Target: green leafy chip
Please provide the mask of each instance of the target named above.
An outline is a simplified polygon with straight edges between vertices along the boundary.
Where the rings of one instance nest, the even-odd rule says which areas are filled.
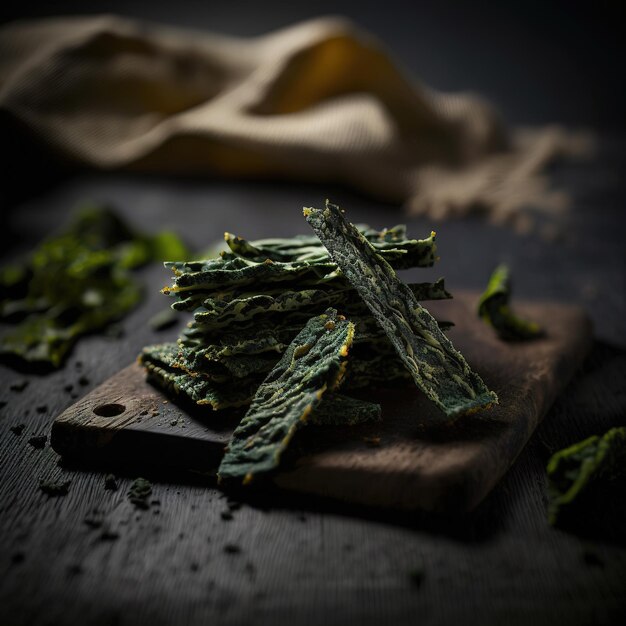
[[[388,337],[419,388],[450,418],[488,407],[497,401],[497,395],[488,389],[478,374],[473,372],[463,357],[443,333],[435,320],[426,309],[421,306],[410,289],[400,281],[393,269],[376,251],[363,235],[351,224],[346,221],[338,207],[328,203],[324,210],[309,208],[304,210],[305,217],[327,249],[344,276],[356,290]]]
[[[494,328],[501,339],[508,341],[517,341],[533,339],[543,336],[543,331],[537,323],[523,319],[514,314],[510,308],[509,303],[511,295],[511,284],[509,268],[505,265],[499,265],[491,275],[487,288],[479,300],[478,313],[483,320]]]
[[[256,475],[275,469],[278,465],[282,454],[295,432],[306,423],[311,413],[320,403],[325,392],[334,390],[340,382],[345,370],[347,354],[354,334],[354,325],[341,316],[334,309],[329,309],[324,315],[313,317],[291,343],[276,366],[258,388],[248,411],[236,429],[218,471],[219,479],[240,479],[246,484]]]
[[[626,477],[626,427],[615,427],[601,436],[595,435],[558,452],[553,455],[546,466],[549,483],[549,504],[548,513],[550,523],[557,524],[560,518],[594,483]]]

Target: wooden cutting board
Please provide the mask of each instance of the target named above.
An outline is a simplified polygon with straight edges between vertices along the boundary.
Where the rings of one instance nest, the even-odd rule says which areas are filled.
[[[516,304],[516,311],[541,323],[547,331],[547,338],[525,343],[504,343],[475,314],[477,294],[462,294],[451,301],[429,303],[429,308],[437,318],[454,320],[456,325],[449,333],[450,339],[499,397],[500,405],[449,424],[415,387],[400,390],[370,389],[360,396],[379,401],[383,407],[383,423],[347,427],[307,426],[295,437],[273,481],[282,488],[374,506],[406,509],[445,510],[467,510],[476,506],[507,471],[555,399],[579,367],[591,343],[591,326],[583,311],[576,307],[546,302]],[[126,367],[58,416],[52,428],[52,447],[61,454],[71,458],[163,466],[204,471],[214,471],[240,415],[200,411],[177,405],[145,381],[143,369],[136,363]]]

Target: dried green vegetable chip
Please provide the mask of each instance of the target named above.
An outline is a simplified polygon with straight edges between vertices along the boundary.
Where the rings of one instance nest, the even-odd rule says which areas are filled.
[[[320,312],[329,306],[342,307],[351,306],[354,314],[367,314],[367,308],[362,303],[353,289],[346,287],[332,288],[315,288],[296,290],[273,290],[262,293],[247,291],[214,292],[198,291],[188,292],[172,305],[173,309],[181,311],[196,311],[200,306],[202,315],[198,319],[210,321],[211,317],[227,323],[230,319],[234,322],[246,320],[260,314],[289,312],[305,308],[311,313],[311,307],[316,307]],[[444,279],[440,278],[435,283],[417,283],[407,285],[413,292],[418,301],[448,299],[452,297],[445,289]]]
[[[373,386],[393,386],[410,384],[413,380],[410,372],[406,368],[394,350],[393,354],[386,353],[368,357],[355,355],[350,360],[347,371],[345,389],[360,389]]]
[[[491,276],[486,290],[481,296],[478,307],[478,313],[481,318],[495,329],[500,338],[507,341],[526,340],[537,338],[543,336],[543,332],[539,325],[534,322],[525,320],[517,316],[511,311],[509,304],[511,293],[511,285],[509,269],[506,265],[499,265]]]
[[[326,314],[312,318],[289,346],[276,366],[262,383],[255,394],[250,408],[236,429],[218,471],[219,479],[241,479],[246,484],[256,475],[270,471],[278,466],[280,457],[296,430],[305,424],[310,414],[319,404],[325,392],[333,390],[341,380],[344,372],[347,354],[354,334],[354,325],[330,308]]]
[[[293,325],[305,321],[313,314],[321,313],[328,305],[340,306],[342,311],[351,317],[368,315],[367,309],[353,290],[337,290],[333,291],[315,290],[303,290],[299,291],[286,291],[274,296],[263,294],[250,296],[225,302],[206,299],[201,308],[193,315],[196,322],[209,325],[214,329],[230,327],[235,324],[248,322],[256,318],[288,318]],[[439,281],[433,285],[428,283],[415,286],[418,293],[425,298],[441,298],[450,297]]]
[[[174,342],[145,347],[139,357],[139,361],[147,370],[148,378],[158,386],[175,395],[182,396],[189,401],[202,406],[206,405],[215,410],[245,405],[249,403],[254,391],[258,386],[260,379],[238,379],[236,383],[224,384],[217,384],[197,376],[191,376],[175,366],[178,355],[178,346]]]
[[[389,338],[419,388],[450,418],[487,407],[497,401],[497,396],[488,389],[480,377],[472,371],[465,360],[439,328],[436,321],[419,303],[410,289],[400,281],[394,271],[355,227],[347,222],[338,208],[328,203],[324,210],[309,208],[304,210],[305,217],[327,249],[345,277],[357,291]]]
[[[306,285],[323,284],[337,277],[335,264],[331,262],[310,262],[280,263],[269,260],[259,263],[238,257],[220,262],[209,262],[198,270],[180,273],[181,266],[196,267],[196,263],[182,264],[167,263],[166,267],[171,267],[179,272],[174,278],[174,285],[163,289],[164,294],[179,294],[184,292],[202,290],[222,290],[254,285],[258,288],[275,288],[277,283],[297,284],[301,286]]]
[[[102,329],[122,317],[138,303],[141,293],[140,288],[128,270],[139,266],[151,260],[162,260],[170,255],[183,256],[188,252],[176,235],[166,232],[151,236],[135,233],[112,209],[95,207],[82,210],[63,233],[43,241],[24,263],[4,268],[0,273],[0,318],[18,323],[0,338],[0,355],[26,362],[58,367],[81,335]]]
[[[350,426],[373,422],[380,422],[382,419],[381,406],[378,404],[336,393],[326,393],[324,397],[319,405],[310,413],[309,423],[313,425],[328,426]]]
[[[232,297],[237,297],[237,291],[254,284],[257,294],[288,285],[297,285],[298,289],[305,287],[346,287],[344,279],[336,272],[336,266],[317,237],[300,236],[289,239],[269,239],[250,242],[226,232],[225,239],[233,252],[220,252],[220,258],[201,261],[169,262],[164,264],[174,272],[174,284],[164,289],[164,293],[176,295],[187,303],[180,306],[189,310],[201,297],[201,292],[235,292]],[[423,240],[407,239],[404,225],[379,232],[362,225],[364,234],[376,249],[395,267],[399,269],[417,266],[426,267],[432,266],[436,259],[435,233]]]
[[[280,262],[328,261],[328,252],[316,236],[299,236],[287,239],[274,238],[249,242],[243,238],[225,232],[225,241],[234,254],[260,263],[267,259]],[[356,227],[381,255],[394,267],[401,269],[411,267],[431,267],[436,259],[435,233],[423,240],[406,239],[406,226],[400,225],[381,231],[377,231],[363,224]]]
[[[547,466],[549,502],[548,516],[551,524],[556,524],[561,516],[588,490],[599,481],[608,481],[626,477],[626,427],[616,427],[601,436],[593,436],[556,453],[550,459]]]
[[[195,376],[201,376],[217,382],[226,381],[236,378],[245,378],[251,376],[264,375],[269,372],[280,358],[280,354],[272,353],[268,355],[234,355],[219,361],[211,361],[207,359],[201,359],[202,355],[182,350],[179,354],[175,367],[182,369]]]

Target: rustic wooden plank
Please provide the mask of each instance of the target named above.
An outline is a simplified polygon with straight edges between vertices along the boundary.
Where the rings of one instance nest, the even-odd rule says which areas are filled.
[[[450,337],[500,398],[500,406],[444,424],[435,407],[413,387],[397,391],[380,390],[367,394],[383,404],[383,423],[339,428],[307,428],[297,438],[287,463],[273,480],[281,487],[362,504],[404,509],[459,510],[475,508],[510,467],[543,416],[584,358],[590,342],[590,326],[585,316],[578,308],[546,303],[522,304],[519,311],[546,324],[547,338],[532,342],[504,343],[475,314],[477,294],[465,294],[437,308],[458,323]],[[141,368],[135,363],[122,370],[64,412],[54,422],[51,442],[56,451],[68,457],[129,459],[138,464],[158,464],[187,469],[212,470],[217,464],[238,417],[210,411],[190,411],[187,407],[175,405],[146,381]],[[366,438],[381,439],[377,447],[366,444]]]
[[[120,371],[66,410],[54,422],[51,433],[51,443],[58,453],[75,459],[104,460],[114,458],[120,461],[131,461],[137,465],[145,463],[195,470],[205,470],[216,467],[237,421],[236,414],[196,410],[192,407],[179,407],[159,390],[146,381],[145,370],[136,362]]]
[[[87,392],[131,362],[144,344],[175,338],[176,329],[154,334],[145,322],[163,306],[164,271],[159,266],[142,273],[147,299],[124,323],[124,338],[88,337],[75,350],[65,369],[43,377],[0,368],[0,473],[0,623],[12,626],[110,624],[121,626],[188,624],[280,625],[307,624],[461,624],[605,625],[622,624],[626,605],[626,525],[605,499],[590,514],[584,534],[567,533],[547,525],[545,506],[545,464],[552,451],[625,422],[624,294],[615,285],[623,285],[623,194],[615,197],[616,164],[605,153],[597,162],[560,171],[565,185],[580,195],[567,236],[577,243],[550,244],[475,220],[446,221],[442,233],[440,273],[450,278],[453,293],[461,286],[481,288],[495,264],[507,258],[515,269],[516,293],[585,304],[594,321],[596,341],[588,360],[554,405],[508,473],[473,513],[443,516],[381,511],[285,492],[265,493],[232,511],[233,520],[221,519],[229,507],[211,482],[197,484],[151,467],[154,496],[162,504],[136,512],[124,496],[138,468],[120,475],[118,492],[104,491],[104,474],[114,468],[113,459],[99,469],[58,464],[59,456],[49,447],[34,450],[26,441],[33,434],[48,434],[54,417]],[[402,211],[350,196],[345,190],[305,186],[247,185],[217,181],[190,183],[109,175],[91,178],[83,176],[6,213],[5,245],[24,251],[65,219],[71,207],[87,198],[108,198],[136,223],[177,227],[198,249],[239,223],[252,238],[302,231],[299,206],[329,194],[351,208],[356,220],[382,225],[406,220]],[[50,500],[38,490],[39,477],[72,481],[68,497]],[[120,534],[116,540],[101,540],[101,530],[83,522],[95,511]],[[421,219],[410,225],[411,232],[427,232],[432,225]],[[423,573],[422,584],[414,586],[408,573],[418,567]],[[30,385],[21,392],[10,391],[9,385],[26,378]],[[20,423],[27,427],[20,437],[9,430]],[[242,547],[238,555],[224,551],[230,543]],[[623,142],[616,146],[623,161]]]

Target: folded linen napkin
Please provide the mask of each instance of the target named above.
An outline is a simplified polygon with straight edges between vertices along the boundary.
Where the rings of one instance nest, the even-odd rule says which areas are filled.
[[[494,109],[475,95],[438,93],[408,77],[375,38],[341,18],[318,18],[254,39],[240,39],[141,23],[115,16],[65,17],[12,23],[0,30],[0,108],[63,157],[100,169],[126,169],[181,174],[284,178],[347,184],[382,199],[406,204],[410,211],[438,217],[479,209],[498,221],[526,219],[520,209],[527,206],[557,211],[563,204],[563,196],[549,191],[542,169],[555,156],[583,149],[586,144],[554,127],[521,133],[507,131]]]

